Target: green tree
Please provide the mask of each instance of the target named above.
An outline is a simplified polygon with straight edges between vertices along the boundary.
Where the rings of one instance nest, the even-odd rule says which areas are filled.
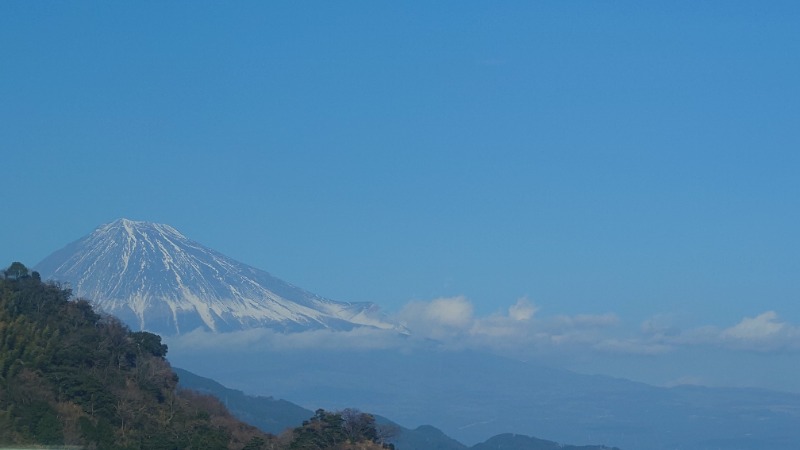
[[[13,280],[17,280],[28,276],[29,272],[28,268],[20,262],[14,262],[4,271],[5,277]]]
[[[312,418],[304,422],[302,426],[293,430],[293,439],[290,445],[290,449],[312,449],[317,450],[326,449],[339,450],[362,449],[392,449],[392,445],[379,442],[380,438],[373,416],[351,408],[340,412],[329,412],[319,408]]]
[[[161,336],[155,334],[143,331],[131,333],[132,340],[140,349],[156,357],[162,357],[166,356],[168,348],[166,344],[162,344]]]
[[[177,389],[177,377],[165,359],[167,348],[158,335],[145,332],[133,332],[116,318],[96,313],[88,301],[70,299],[72,292],[52,283],[43,283],[39,277],[30,275],[22,263],[13,263],[0,278],[0,442],[4,445],[73,445],[88,449],[121,450],[241,449],[250,444],[249,449],[275,448],[276,439],[236,420],[217,399]]]
[[[340,412],[342,419],[342,427],[347,439],[352,442],[357,442],[366,440],[371,441],[377,441],[378,435],[374,417],[369,414],[363,413],[356,409],[348,408]]]
[[[242,450],[262,450],[266,448],[266,442],[263,438],[255,436],[251,439],[243,448]]]

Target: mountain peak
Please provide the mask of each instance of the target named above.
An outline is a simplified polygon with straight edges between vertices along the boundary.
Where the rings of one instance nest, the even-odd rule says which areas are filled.
[[[141,234],[148,230],[155,230],[161,232],[178,236],[181,238],[186,239],[184,235],[170,225],[152,222],[131,220],[126,218],[120,218],[102,225],[97,228],[94,232],[103,232],[105,233],[117,231],[123,231],[132,237],[137,233]]]
[[[169,225],[121,218],[98,227],[90,234],[45,258],[36,268],[44,278],[70,283],[75,294],[93,301],[101,310],[119,317],[133,328],[168,334],[177,334],[200,328],[216,332],[267,326],[284,331],[325,328],[348,329],[358,326],[396,328],[383,319],[374,304],[335,302],[285,282],[264,271],[245,265],[189,239]]]
[[[139,227],[157,225],[156,223],[152,222],[141,221],[133,220],[126,218],[119,218],[115,220],[105,224],[99,226],[98,229],[108,229],[117,227],[121,227],[127,229],[131,229]]]

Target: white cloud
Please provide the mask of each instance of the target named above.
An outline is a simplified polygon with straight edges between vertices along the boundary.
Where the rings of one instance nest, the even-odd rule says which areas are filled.
[[[517,302],[509,307],[506,314],[495,314],[474,320],[469,331],[470,336],[474,340],[487,339],[485,340],[498,339],[514,339],[514,343],[525,339],[532,327],[532,320],[538,309],[529,299],[524,297],[517,300]]]
[[[516,303],[508,308],[508,317],[517,321],[526,321],[531,319],[538,310],[538,309],[528,298],[525,297],[518,299]]]
[[[263,328],[221,333],[214,333],[200,329],[178,336],[167,338],[167,343],[171,349],[184,352],[220,351],[235,352],[280,351],[310,349],[376,349],[399,348],[405,346],[408,339],[405,335],[392,331],[360,326],[349,331],[335,331],[325,329],[291,333],[283,333]]]
[[[526,298],[520,298],[504,311],[484,316],[476,316],[473,304],[464,296],[409,302],[395,317],[410,331],[409,337],[393,331],[364,327],[342,332],[319,330],[296,333],[281,333],[266,329],[256,329],[230,333],[214,334],[198,330],[169,340],[170,347],[183,350],[226,350],[230,348],[272,351],[300,349],[412,349],[417,346],[434,344],[447,349],[483,349],[521,357],[557,355],[563,357],[597,354],[652,356],[700,347],[759,352],[800,351],[800,328],[781,320],[775,311],[767,311],[727,327],[704,326],[682,329],[675,325],[676,317],[669,315],[658,315],[642,322],[638,329],[625,326],[615,313],[542,316],[537,305]]]
[[[237,349],[248,351],[267,351],[301,349],[359,349],[412,348],[419,345],[429,345],[433,342],[442,347],[452,349],[463,348],[497,350],[518,355],[531,356],[536,354],[591,349],[606,351],[613,345],[597,345],[608,338],[608,332],[618,327],[620,321],[616,315],[609,313],[596,315],[582,314],[573,316],[539,317],[539,308],[527,298],[520,298],[503,312],[480,317],[475,315],[473,304],[464,296],[409,302],[395,318],[409,330],[411,336],[404,336],[394,331],[363,327],[344,332],[325,330],[315,330],[297,333],[281,333],[266,329],[257,329],[217,334],[197,330],[168,340],[169,347],[183,351],[197,351]]]
[[[422,301],[412,301],[403,308],[398,315],[399,321],[414,334],[418,336],[436,339],[443,339],[461,334],[470,328],[473,323],[473,306],[463,295],[458,297],[440,298],[428,302]]]
[[[724,328],[709,325],[701,326],[686,330],[680,330],[672,325],[668,327],[653,321],[647,321],[642,324],[642,332],[650,342],[659,343],[676,347],[692,347],[703,346],[720,348],[761,352],[794,351],[800,350],[800,328],[781,320],[775,311],[767,311],[752,317],[745,317],[737,324]]]
[[[722,331],[721,336],[727,339],[752,341],[753,340],[768,340],[785,333],[789,328],[786,323],[778,322],[778,315],[773,311],[767,311],[755,317],[746,317],[738,324]]]
[[[754,317],[745,317],[738,324],[720,331],[719,336],[723,343],[733,347],[757,351],[800,350],[800,328],[779,320],[777,313],[773,311],[766,311]]]
[[[263,328],[257,328],[233,332],[221,333],[212,333],[199,328],[187,333],[176,336],[165,337],[164,340],[169,345],[170,352],[181,351],[193,351],[197,350],[202,351],[209,350],[214,351],[230,349],[251,348],[263,341],[266,336],[275,335],[274,331]]]
[[[207,360],[210,355],[249,359],[274,358],[317,351],[346,354],[357,359],[374,351],[391,355],[414,354],[422,350],[453,351],[467,350],[492,353],[516,359],[564,367],[588,373],[603,373],[662,385],[701,384],[725,377],[740,377],[742,385],[754,385],[756,378],[748,379],[748,373],[758,369],[756,365],[737,366],[742,361],[764,360],[760,354],[783,354],[790,359],[800,352],[800,327],[781,319],[775,311],[766,311],[723,326],[707,325],[681,328],[680,316],[667,314],[658,315],[636,324],[627,324],[614,313],[562,315],[548,315],[529,299],[522,298],[493,314],[481,315],[467,298],[460,296],[410,302],[398,315],[407,326],[409,334],[364,327],[346,331],[317,330],[295,333],[283,333],[265,329],[257,329],[217,334],[199,330],[166,340],[172,355],[179,355],[184,360]],[[727,369],[719,369],[718,362],[729,364]]]
[[[400,313],[401,321],[410,331],[412,336],[435,339],[448,348],[466,348],[496,350],[523,356],[560,352],[588,350],[595,351],[620,351],[621,345],[602,344],[620,326],[620,319],[613,313],[597,314],[561,315],[554,317],[538,317],[539,308],[527,298],[520,298],[504,312],[476,318],[471,304],[465,296],[435,299],[429,302],[415,301],[406,306]],[[643,345],[636,349],[635,353],[654,353],[658,345],[651,345],[646,349]]]

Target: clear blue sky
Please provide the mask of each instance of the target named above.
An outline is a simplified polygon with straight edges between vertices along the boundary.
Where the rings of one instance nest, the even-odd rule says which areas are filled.
[[[327,297],[347,301],[375,301],[389,311],[400,311],[408,301],[464,295],[480,317],[502,311],[524,295],[546,315],[613,314],[633,328],[656,316],[688,327],[729,327],[770,310],[796,341],[800,315],[800,5],[796,2],[692,1],[644,2],[571,1],[531,2],[5,2],[0,3],[0,168],[4,194],[0,234],[0,257],[33,265],[53,251],[118,217],[169,223],[194,240]]]

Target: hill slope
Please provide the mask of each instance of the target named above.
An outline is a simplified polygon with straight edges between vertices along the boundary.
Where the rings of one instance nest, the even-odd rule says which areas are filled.
[[[115,318],[96,314],[86,301],[70,301],[70,292],[55,285],[42,283],[35,272],[30,276],[22,264],[14,263],[15,272],[5,271],[0,281],[0,445],[17,444],[73,445],[112,450],[203,448],[210,449],[228,449],[257,448],[272,438],[255,428],[235,420],[215,398],[176,389],[177,378],[164,358],[167,348],[159,336],[145,332],[132,332]]]
[[[256,396],[250,396],[240,391],[228,388],[211,379],[203,377],[182,369],[174,368],[179,378],[179,386],[214,396],[224,403],[231,413],[241,420],[269,433],[279,434],[287,429],[299,426],[315,413],[285,400],[278,400],[270,397]]]

